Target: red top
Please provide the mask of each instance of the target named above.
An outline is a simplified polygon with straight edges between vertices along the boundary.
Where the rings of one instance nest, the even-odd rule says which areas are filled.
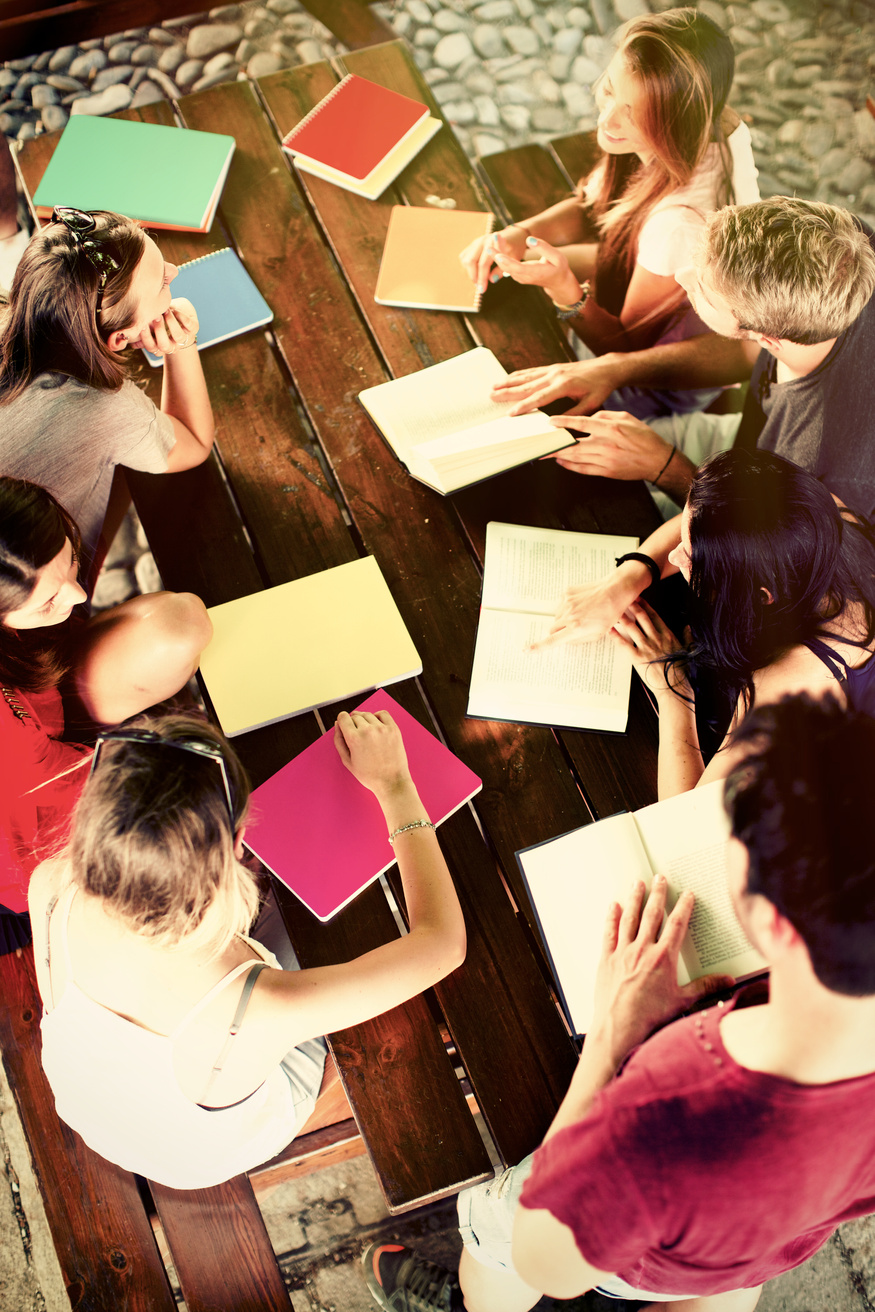
[[[0,904],[14,911],[26,911],[28,878],[37,864],[65,842],[72,810],[89,772],[85,765],[60,778],[55,777],[92,755],[88,747],[58,741],[64,729],[63,703],[58,689],[26,694],[4,687],[0,696]]]
[[[556,1134],[535,1155],[535,1167],[521,1194],[523,1206],[546,1209],[573,1232],[582,1256],[598,1269],[615,1274],[637,1289],[694,1296],[756,1286],[807,1260],[841,1223],[875,1211],[875,1073],[826,1085],[805,1085],[740,1067],[721,1044],[719,1020],[729,1010],[720,1006],[669,1025],[636,1050],[622,1071],[598,1096],[588,1117]]]

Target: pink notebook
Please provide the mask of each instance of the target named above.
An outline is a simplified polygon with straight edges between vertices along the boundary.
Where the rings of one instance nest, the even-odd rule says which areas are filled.
[[[358,783],[342,763],[334,745],[333,728],[252,793],[252,806],[244,843],[320,920],[328,920],[395,862],[381,809],[373,794]],[[447,748],[384,691],[376,691],[355,709],[370,711],[388,710],[401,730],[412,775],[427,813],[436,824],[444,820],[480,790],[482,781]]]

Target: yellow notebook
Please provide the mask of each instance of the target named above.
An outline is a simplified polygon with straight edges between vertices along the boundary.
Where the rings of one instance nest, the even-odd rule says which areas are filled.
[[[200,671],[223,732],[229,737],[422,672],[422,663],[374,557],[366,557],[208,609],[215,633],[201,657]]]
[[[481,294],[460,263],[459,254],[474,240],[490,233],[494,216],[488,212],[434,209],[425,207],[393,206],[391,213],[374,299],[377,303],[396,306],[473,312],[480,308]]]

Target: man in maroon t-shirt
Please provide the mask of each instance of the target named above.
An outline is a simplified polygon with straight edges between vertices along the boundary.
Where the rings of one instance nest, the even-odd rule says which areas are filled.
[[[692,895],[683,894],[657,942],[667,889],[657,880],[645,906],[643,885],[609,915],[597,992],[596,1016],[569,1091],[535,1156],[492,1182],[459,1195],[459,1216],[465,1246],[458,1281],[398,1245],[373,1245],[364,1255],[367,1283],[378,1305],[399,1312],[410,1308],[476,1312],[528,1312],[544,1293],[565,1300],[595,1288],[615,1298],[643,1299],[676,1312],[752,1312],[763,1282],[803,1262],[824,1243],[839,1223],[875,1211],[875,846],[870,802],[875,721],[843,710],[834,702],[795,698],[751,712],[736,736],[738,759],[725,787],[732,828],[728,862],[730,891],[741,925],[771,966],[769,1001],[761,1006],[722,1005],[665,1025],[716,980],[677,988],[677,959],[692,907]]]

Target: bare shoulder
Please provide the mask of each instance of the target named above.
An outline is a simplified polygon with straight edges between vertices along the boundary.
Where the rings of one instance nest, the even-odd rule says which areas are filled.
[[[789,649],[778,661],[753,675],[758,703],[778,701],[783,696],[807,692],[814,696],[821,696],[828,690],[844,700],[844,695],[841,686],[827,664],[808,648],[802,645]]]
[[[57,895],[69,880],[69,863],[61,857],[45,860],[33,871],[28,888],[28,903],[31,914],[37,915],[45,912],[52,898]]]

